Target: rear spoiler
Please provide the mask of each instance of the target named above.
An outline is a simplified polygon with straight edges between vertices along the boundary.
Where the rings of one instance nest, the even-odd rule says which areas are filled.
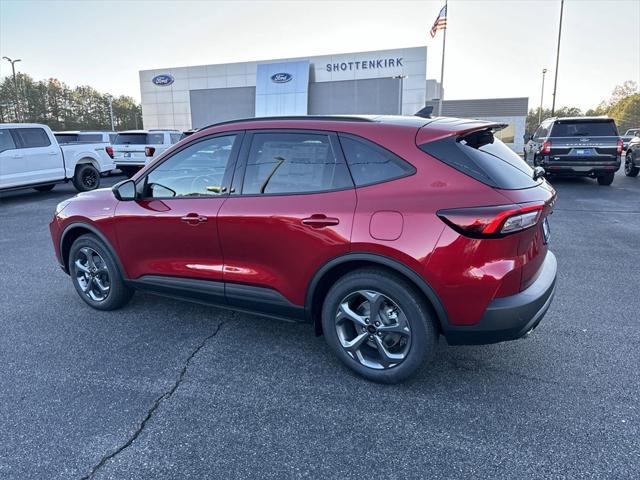
[[[496,132],[506,128],[509,124],[473,119],[463,119],[438,117],[426,125],[420,128],[416,136],[416,144],[419,145],[451,136],[460,137],[484,130],[488,130]]]

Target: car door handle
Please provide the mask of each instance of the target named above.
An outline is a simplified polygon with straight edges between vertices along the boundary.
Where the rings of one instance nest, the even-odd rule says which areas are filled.
[[[54,151],[47,153],[51,156],[59,155],[58,154],[58,152]]]
[[[328,217],[323,214],[315,214],[310,217],[305,218],[302,220],[302,224],[309,226],[313,228],[321,228],[329,226],[334,226],[339,224],[339,219],[337,218]]]
[[[17,158],[15,159],[23,158],[23,155],[19,154],[15,154],[11,156],[13,157],[11,158]]]
[[[209,219],[205,216],[203,216],[196,213],[190,213],[180,218],[182,219],[180,220],[191,225],[196,225],[205,222]]]

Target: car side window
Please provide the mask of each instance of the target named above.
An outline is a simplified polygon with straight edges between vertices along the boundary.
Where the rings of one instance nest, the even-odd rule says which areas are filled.
[[[173,133],[171,134],[170,135],[170,140],[172,144],[176,143],[180,141],[182,137],[182,134],[178,133]]]
[[[346,165],[334,152],[329,134],[302,133],[257,133],[253,135],[247,161],[241,194],[277,194],[322,192],[354,187]]]
[[[109,134],[108,137],[108,142],[112,144],[113,144],[116,138],[117,134],[113,133],[115,134]]]
[[[0,129],[0,153],[9,150],[15,149],[16,147],[15,143],[11,134],[8,129]]]
[[[366,140],[350,136],[340,135],[340,141],[348,165],[355,183],[358,187],[392,180],[411,175],[417,170],[410,164],[391,152],[373,143]]]
[[[45,130],[41,128],[19,128],[14,130],[14,133],[18,138],[22,148],[34,148],[50,146],[51,142]]]
[[[148,198],[210,197],[222,194],[223,178],[232,153],[236,135],[227,135],[203,140],[178,151],[155,168],[148,174],[144,182],[142,196]]]

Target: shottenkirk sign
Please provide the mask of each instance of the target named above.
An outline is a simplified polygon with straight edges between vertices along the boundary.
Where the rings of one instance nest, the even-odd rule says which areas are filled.
[[[395,67],[402,67],[402,57],[397,57],[393,58],[356,61],[326,64],[326,71],[331,72],[358,70],[377,69]]]

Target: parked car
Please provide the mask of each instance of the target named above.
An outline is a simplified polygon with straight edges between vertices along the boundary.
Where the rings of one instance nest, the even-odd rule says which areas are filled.
[[[101,174],[107,174],[116,167],[104,143],[60,144],[48,126],[40,124],[0,124],[0,190],[6,190],[31,187],[39,191],[49,191],[58,183],[72,181],[78,191],[88,191],[99,187]]]
[[[156,158],[168,148],[182,139],[182,132],[176,130],[172,130],[150,129],[152,130],[135,130],[119,132],[113,142],[114,159],[117,167],[127,176],[131,177],[144,166],[151,161]]]
[[[617,128],[613,119],[605,117],[577,117],[555,118],[545,120],[538,128],[525,148],[526,160],[537,166],[543,167],[548,174],[570,176],[585,176],[596,178],[600,185],[609,185],[613,182],[615,173],[620,168],[623,143],[618,134]]]
[[[640,136],[634,136],[629,142],[626,150],[624,171],[626,176],[632,177],[636,177],[640,172]]]
[[[550,305],[555,290],[556,258],[548,249],[549,219],[556,196],[554,189],[493,133],[506,126],[486,121],[439,118],[360,116],[356,117],[291,117],[235,121],[204,128],[164,153],[134,177],[108,189],[82,194],[59,204],[50,225],[56,256],[84,302],[98,310],[114,310],[126,304],[137,289],[264,315],[311,322],[344,364],[374,382],[398,382],[412,375],[434,352],[440,333],[452,344],[481,344],[521,338],[536,328]]]
[[[628,129],[622,137],[621,136],[623,143],[623,151],[625,151],[626,152],[630,141],[635,137],[640,136],[640,128],[635,128],[631,129]]]
[[[111,131],[62,131],[58,132],[53,132],[59,144],[78,143],[101,143],[112,144],[116,138],[117,132]]]

